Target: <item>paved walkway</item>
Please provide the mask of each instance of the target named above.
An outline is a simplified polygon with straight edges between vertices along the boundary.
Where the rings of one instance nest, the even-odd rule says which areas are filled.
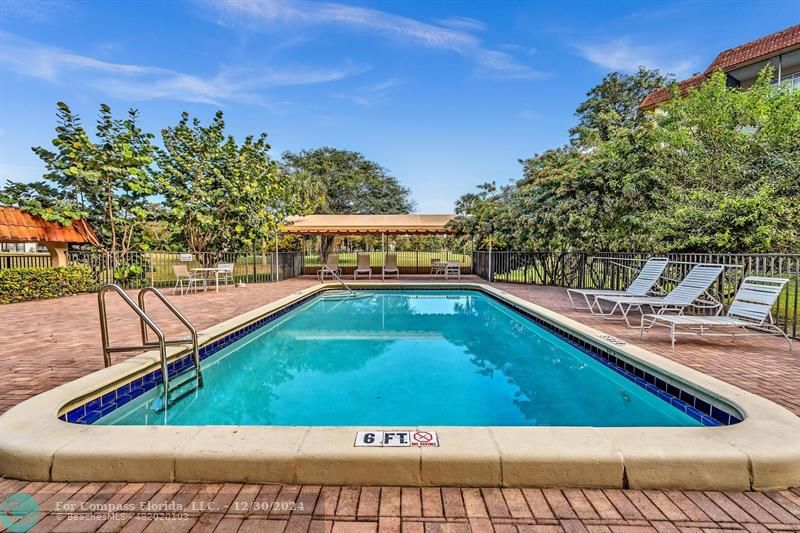
[[[240,484],[72,483],[31,483],[9,480],[0,483],[0,496],[16,491],[32,494],[42,508],[33,531],[80,532],[108,531],[185,532],[284,532],[355,533],[392,532],[427,533],[472,531],[505,533],[552,532],[611,532],[800,531],[800,489],[768,493],[745,493],[560,489],[430,488],[306,486]]]
[[[585,531],[598,532],[738,530],[757,531],[800,531],[800,489],[762,493],[743,493],[553,489],[518,489],[331,487],[229,484],[93,483],[31,483],[0,479],[0,500],[12,492],[30,492],[43,508],[35,531],[298,531],[343,532],[402,531],[416,532],[461,531]],[[0,376],[0,413],[29,397],[102,367],[96,295],[88,294],[52,300],[0,306]],[[663,332],[653,332],[640,341],[637,333],[616,322],[605,321],[568,308],[563,289],[502,284],[497,287],[577,319],[779,403],[800,415],[800,358],[777,339],[738,339],[735,345],[724,339],[682,339],[674,355]],[[172,301],[201,329],[314,284],[315,278],[306,277],[223,292],[175,296]],[[116,342],[135,342],[139,326],[119,300],[109,297],[109,315]],[[168,333],[183,335],[177,323],[165,328]],[[154,312],[160,324],[170,319],[162,310]],[[0,531],[6,530],[0,516]]]

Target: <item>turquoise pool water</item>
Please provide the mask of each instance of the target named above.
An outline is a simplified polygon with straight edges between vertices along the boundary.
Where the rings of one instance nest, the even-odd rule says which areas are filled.
[[[98,420],[97,424],[247,425],[460,426],[701,426],[698,421],[623,377],[534,322],[478,291],[362,291],[357,298],[316,298],[203,361],[205,385],[161,413],[158,387]]]

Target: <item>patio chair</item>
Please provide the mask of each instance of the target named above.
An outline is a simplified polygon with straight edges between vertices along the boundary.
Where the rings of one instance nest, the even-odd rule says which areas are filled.
[[[334,274],[341,276],[341,270],[339,266],[339,256],[335,254],[329,254],[326,260],[326,265],[315,273],[319,276],[320,281],[324,281],[325,274],[329,273]]]
[[[385,263],[382,269],[382,279],[385,279],[386,274],[395,274],[398,280],[399,278],[399,269],[397,263],[397,254],[387,254],[385,258]]]
[[[460,281],[460,263],[457,261],[446,261],[444,268],[444,276],[446,280],[451,275],[456,275]]]
[[[444,274],[444,263],[438,258],[431,258],[431,275],[435,275]]]
[[[225,285],[225,290],[227,291],[229,281],[235,285],[233,275],[235,263],[218,263],[217,266],[218,271],[216,275],[216,281],[218,285],[220,281],[224,281]]]
[[[353,271],[354,280],[358,279],[358,275],[359,273],[363,274],[366,273],[371,281],[370,254],[359,254],[358,259],[357,268]]]
[[[736,333],[715,333],[708,330],[720,328],[741,328],[749,333],[739,333],[739,336],[774,335],[781,335],[788,341],[790,352],[792,348],[792,343],[787,334],[775,325],[772,314],[772,308],[789,279],[748,276],[743,282],[736,294],[734,300],[725,316],[697,316],[646,314],[642,318],[640,329],[640,337],[648,329],[657,325],[669,327],[672,350],[675,349],[676,336],[680,334],[692,334],[710,336],[730,336],[735,339]],[[677,331],[678,326],[685,326],[688,331]]]
[[[723,272],[725,266],[713,264],[698,264],[687,275],[670,293],[663,297],[647,296],[606,296],[600,295],[595,297],[599,314],[605,318],[613,318],[613,314],[618,310],[622,313],[622,317],[629,327],[636,327],[630,324],[628,316],[631,310],[642,312],[643,307],[647,307],[655,314],[662,314],[669,311],[683,314],[684,310],[690,306],[715,310],[717,316],[722,309],[722,304],[709,295],[707,300],[701,300],[700,298]],[[608,312],[602,312],[601,301],[613,303],[612,309]]]
[[[648,260],[626,290],[622,291],[589,289],[567,289],[567,294],[573,308],[578,309],[587,309],[594,314],[598,314],[595,310],[596,300],[596,296],[638,296],[642,297],[648,295],[664,271],[669,261],[667,258],[655,257]],[[574,296],[582,296],[586,304],[586,307],[579,306],[580,298],[576,304]]]
[[[204,276],[191,272],[185,264],[173,265],[173,271],[176,277],[176,283],[172,292],[173,296],[180,288],[180,294],[184,295],[184,282],[186,282],[186,292],[189,292],[193,286],[196,293],[197,289],[197,284],[202,283],[205,292],[207,289],[207,281]]]

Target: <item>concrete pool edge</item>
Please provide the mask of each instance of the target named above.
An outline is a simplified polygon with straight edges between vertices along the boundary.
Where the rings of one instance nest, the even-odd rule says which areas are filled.
[[[591,342],[655,370],[709,397],[719,398],[745,416],[742,422],[731,426],[685,428],[502,427],[431,427],[439,432],[440,448],[353,448],[354,428],[239,426],[96,426],[65,423],[56,417],[69,406],[83,402],[157,365],[157,353],[147,352],[58,387],[19,404],[0,417],[0,474],[6,477],[44,481],[254,481],[321,484],[396,485],[557,486],[742,490],[783,488],[800,485],[800,419],[774,403],[633,345],[614,346],[604,333],[482,283],[394,283],[389,287],[379,282],[357,282],[358,288],[429,288],[481,290],[573,332]],[[338,288],[337,284],[319,284],[202,331],[205,343],[321,290]],[[178,346],[170,351],[175,358],[184,350]]]

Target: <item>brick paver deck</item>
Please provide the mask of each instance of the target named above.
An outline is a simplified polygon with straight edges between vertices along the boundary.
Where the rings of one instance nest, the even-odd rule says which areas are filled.
[[[31,493],[42,508],[33,531],[190,531],[289,532],[316,531],[328,533],[394,531],[421,533],[459,531],[535,532],[734,531],[800,531],[800,488],[766,493],[549,489],[338,487],[239,484],[163,483],[46,483],[0,479],[0,500],[13,492]],[[0,413],[33,395],[101,368],[96,295],[88,294],[53,300],[0,306],[0,377]],[[737,339],[735,345],[724,339],[682,339],[673,355],[663,331],[652,332],[639,341],[638,333],[617,322],[611,322],[569,309],[563,289],[499,284],[502,289],[559,312],[770,399],[800,415],[800,357],[778,339]],[[201,329],[314,284],[314,278],[306,277],[223,292],[175,296],[172,301]],[[136,341],[139,326],[118,300],[110,297],[109,314],[115,341]],[[182,335],[177,323],[165,328],[168,333]],[[154,312],[161,324],[168,320],[166,312]]]

